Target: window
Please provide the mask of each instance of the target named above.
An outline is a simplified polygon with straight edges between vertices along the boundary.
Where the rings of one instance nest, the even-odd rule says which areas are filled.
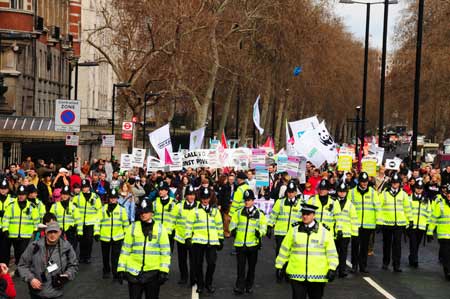
[[[24,9],[24,0],[10,0],[10,8],[17,9]]]

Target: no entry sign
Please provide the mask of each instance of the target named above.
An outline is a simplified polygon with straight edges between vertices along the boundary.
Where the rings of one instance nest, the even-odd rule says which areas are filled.
[[[132,140],[133,136],[133,122],[123,122],[122,125],[122,139],[127,140]]]
[[[75,100],[62,100],[58,99],[60,100],[56,100],[55,109],[55,131],[64,132],[80,132],[80,102]]]

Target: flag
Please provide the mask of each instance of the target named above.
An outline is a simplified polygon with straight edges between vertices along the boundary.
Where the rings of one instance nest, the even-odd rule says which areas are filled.
[[[293,133],[294,143],[298,143],[306,131],[315,129],[315,128],[319,127],[319,122],[316,116],[315,116],[300,120],[293,122],[289,122],[289,124],[291,128]]]
[[[190,134],[190,138],[189,149],[190,151],[203,148],[202,147],[205,133],[206,126],[191,132]]]
[[[267,138],[265,144],[264,142],[263,147],[272,148],[275,152],[275,147],[273,139],[271,136],[267,136],[269,137]]]
[[[227,142],[224,132],[222,132],[221,139],[221,144],[224,149],[228,148],[227,147]]]
[[[264,133],[264,129],[260,127],[260,117],[259,104],[260,96],[259,94],[253,106],[253,121],[261,136]]]
[[[167,124],[149,133],[150,144],[151,143],[158,155],[158,157],[162,160],[165,156],[165,152],[166,148],[169,153],[173,152],[170,136],[170,131],[169,124]]]
[[[166,165],[173,165],[173,162],[170,154],[167,149],[168,148],[165,148],[164,163]]]

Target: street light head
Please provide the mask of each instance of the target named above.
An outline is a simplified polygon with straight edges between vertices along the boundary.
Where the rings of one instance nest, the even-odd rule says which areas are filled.
[[[390,0],[389,3],[390,4],[398,4],[398,0]]]
[[[358,113],[361,109],[361,106],[356,106],[355,108]]]
[[[355,2],[352,0],[340,0],[339,3],[344,4],[352,4]]]
[[[131,86],[132,85],[128,82],[121,82],[113,84],[118,88],[126,88]]]

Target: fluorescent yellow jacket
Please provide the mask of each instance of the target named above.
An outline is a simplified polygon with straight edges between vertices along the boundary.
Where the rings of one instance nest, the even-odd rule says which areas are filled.
[[[80,214],[78,209],[70,200],[66,209],[61,202],[57,202],[52,205],[50,209],[51,213],[55,214],[56,217],[59,224],[64,231],[68,230],[72,227],[77,226],[78,231],[81,228],[81,235],[82,231],[81,225],[79,225],[80,221]]]
[[[301,221],[301,201],[297,199],[291,203],[287,197],[279,199],[274,203],[268,224],[270,226],[274,226],[274,235],[281,236],[285,236],[290,228],[291,224]]]
[[[428,223],[430,222],[432,211],[431,204],[430,200],[423,196],[421,199],[416,199],[414,192],[410,197],[411,215],[414,227],[412,228],[421,230],[426,231]]]
[[[437,229],[437,239],[450,239],[450,205],[449,201],[445,200],[446,201],[441,201],[435,204],[430,223],[427,231],[427,235],[433,235],[434,230]]]
[[[184,200],[177,204],[177,213],[175,219],[175,235],[174,239],[178,242],[182,244],[185,244],[186,231],[186,228],[188,224],[188,217],[194,217],[190,215],[195,214],[195,209],[197,205],[197,204],[194,200],[192,207],[188,205],[187,201]]]
[[[367,193],[366,191],[363,198],[362,193],[358,190],[358,186],[349,191],[348,198],[350,198],[355,207],[358,217],[358,221],[359,227],[366,229],[375,229],[377,223],[381,223],[381,217],[380,204],[377,192],[372,187],[368,187]]]
[[[318,195],[313,196],[315,197],[310,197],[307,201],[307,203],[318,207],[315,214],[315,219],[326,227],[334,234],[335,231],[341,230],[340,224],[337,220],[341,211],[340,205],[329,195],[327,202],[323,205],[320,200]]]
[[[34,231],[36,231],[39,223],[39,213],[37,209],[33,207],[29,201],[26,201],[26,206],[22,209],[20,208],[18,201],[15,201],[7,207],[3,218],[2,229],[4,232],[8,230],[10,238],[31,238]]]
[[[406,226],[411,220],[412,222],[411,210],[408,196],[403,190],[399,190],[395,197],[390,191],[386,190],[380,194],[381,211],[382,215],[379,224],[390,226]]]
[[[234,242],[234,247],[251,247],[258,246],[260,242],[260,238],[257,238],[255,232],[259,231],[261,238],[265,235],[267,231],[267,221],[265,216],[262,211],[255,207],[249,215],[245,207],[233,214],[230,225],[229,231],[236,230],[236,234]]]
[[[94,231],[94,235],[100,235],[100,240],[105,242],[122,240],[124,237],[125,231],[129,224],[128,216],[126,210],[121,206],[118,203],[112,212],[113,213],[108,213],[108,203],[102,207],[101,218],[98,225],[95,226]]]
[[[221,214],[219,210],[215,207],[209,206],[209,213],[204,209],[200,203],[199,203],[192,214],[189,215],[186,230],[186,238],[192,238],[192,244],[215,245],[220,245],[219,239],[224,239],[223,232],[223,226]]]
[[[293,226],[285,237],[281,245],[280,251],[276,259],[276,269],[282,269],[285,263],[288,263],[286,271],[290,279],[298,281],[321,282],[327,282],[326,274],[330,270],[336,270],[338,263],[338,256],[333,238],[333,234],[329,231],[321,224],[317,222],[313,228],[306,228],[304,224],[300,223]]]
[[[33,207],[37,209],[39,214],[39,218],[42,219],[44,216],[46,212],[46,208],[42,201],[40,201],[37,197],[35,200],[35,203],[30,201],[30,200],[31,199],[26,199],[32,203]]]
[[[174,198],[170,197],[168,203],[165,205],[162,204],[160,197],[157,197],[153,203],[154,214],[153,218],[155,221],[163,224],[168,234],[171,234],[175,227],[175,219],[177,212],[177,206]]]
[[[126,229],[125,238],[121,250],[121,252],[118,263],[118,272],[126,272],[134,276],[138,276],[140,272],[144,272],[156,270],[168,273],[170,265],[170,245],[168,235],[164,227],[161,223],[154,222],[152,230],[151,239],[143,234],[141,220],[133,223]]]
[[[231,216],[232,216],[234,212],[243,207],[244,207],[244,195],[245,191],[251,189],[249,185],[247,183],[243,183],[237,187],[234,193],[233,198],[230,209],[229,214]]]
[[[359,228],[358,217],[356,210],[353,204],[349,198],[347,198],[342,208],[340,204],[339,198],[335,204],[339,205],[341,208],[341,211],[337,219],[338,226],[342,232],[344,238],[349,238],[352,236],[358,236],[359,232]]]
[[[98,221],[100,220],[101,216],[101,211],[102,205],[101,200],[96,193],[92,192],[90,198],[87,200],[82,192],[73,198],[73,202],[79,210],[80,214],[80,226],[91,225],[98,225]],[[82,227],[81,230],[82,232]]]
[[[15,201],[15,198],[11,197],[10,193],[9,195],[8,193],[4,202],[0,201],[0,213],[3,214],[0,218],[0,230],[2,229],[2,225],[4,214],[5,213],[8,206]]]

